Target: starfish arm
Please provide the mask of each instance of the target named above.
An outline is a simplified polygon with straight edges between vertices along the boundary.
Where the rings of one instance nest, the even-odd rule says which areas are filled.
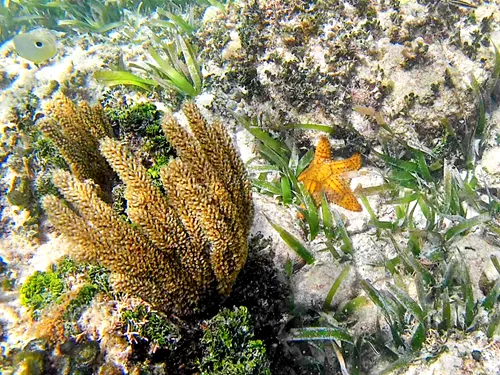
[[[317,160],[330,160],[331,158],[331,154],[330,143],[327,137],[325,136],[321,136],[317,145],[314,158]]]
[[[322,180],[318,173],[320,166],[313,161],[310,166],[306,169],[298,176],[297,180],[303,183],[306,189],[312,194],[321,190]]]
[[[338,205],[346,209],[351,211],[360,212],[362,211],[362,207],[359,203],[356,198],[351,191],[348,191],[339,202],[336,202]]]
[[[351,157],[347,159],[341,160],[329,161],[325,163],[329,170],[331,174],[335,174],[336,175],[340,174],[344,172],[359,170],[361,167],[361,163],[362,161],[361,156],[358,152]]]
[[[330,178],[324,183],[325,189],[325,193],[327,197],[328,201],[333,202],[338,205],[351,211],[361,212],[362,208],[356,198],[353,194],[349,186],[343,181],[337,178]]]
[[[297,179],[300,182],[304,182],[309,179],[313,177],[314,177],[315,171],[314,172],[315,166],[312,164],[315,162],[312,162],[306,169],[301,172]]]

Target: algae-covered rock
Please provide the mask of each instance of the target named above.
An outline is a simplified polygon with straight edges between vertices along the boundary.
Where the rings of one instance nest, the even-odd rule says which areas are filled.
[[[201,57],[215,97],[215,105],[256,115],[263,112],[283,124],[320,123],[357,132],[371,142],[382,140],[397,147],[400,140],[427,151],[444,152],[455,151],[460,142],[466,142],[477,122],[479,97],[475,85],[484,86],[487,98],[495,81],[495,45],[500,45],[499,6],[480,4],[477,9],[448,6],[441,1],[438,6],[426,1],[395,1],[385,4],[368,1],[340,2],[333,1],[315,2],[272,2],[261,0],[240,2],[227,13],[219,13],[202,25],[199,34],[202,42]],[[240,42],[237,52],[227,56],[221,53],[236,39]],[[378,118],[357,112],[359,107],[375,110],[382,114]],[[348,142],[337,129],[332,137]]]
[[[42,375],[48,372],[49,366],[49,345],[46,339],[34,339],[26,344],[23,349],[14,355],[13,365],[16,370],[13,374],[17,375]]]

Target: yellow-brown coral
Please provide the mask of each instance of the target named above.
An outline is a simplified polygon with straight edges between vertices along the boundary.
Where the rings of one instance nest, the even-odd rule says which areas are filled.
[[[361,169],[361,156],[358,152],[348,159],[332,161],[331,156],[330,143],[327,137],[321,136],[316,149],[314,158],[308,168],[299,175],[298,180],[302,182],[318,204],[321,202],[321,193],[325,193],[327,200],[349,210],[358,212],[362,210],[361,206],[352,192],[349,185],[349,180],[342,177],[342,175],[347,172]]]
[[[97,105],[92,107],[86,102],[82,102],[77,105],[59,91],[44,107],[45,117],[36,122],[45,136],[51,139],[69,165],[72,172],[79,180],[92,179],[102,187],[107,187],[112,172],[103,156],[98,152],[98,144],[99,140],[112,134],[111,127],[105,119],[101,107]]]
[[[179,156],[161,170],[161,178],[167,194],[163,194],[152,182],[140,162],[125,145],[108,137],[100,141],[100,151],[126,185],[127,215],[134,225],[130,225],[117,215],[110,206],[99,198],[97,186],[91,180],[81,181],[65,171],[54,174],[54,182],[70,205],[53,196],[44,198],[44,206],[52,223],[76,245],[76,255],[86,260],[100,263],[111,270],[115,287],[145,300],[160,310],[184,315],[193,312],[201,298],[210,294],[215,287],[220,295],[228,295],[247,257],[247,237],[253,214],[250,186],[243,166],[222,124],[216,122],[210,125],[205,122],[194,104],[190,103],[183,108],[191,128],[191,133],[180,126],[172,116],[166,116],[163,125],[163,130]]]

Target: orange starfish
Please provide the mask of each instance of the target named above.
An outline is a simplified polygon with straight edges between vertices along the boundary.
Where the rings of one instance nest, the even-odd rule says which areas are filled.
[[[298,180],[304,183],[304,185],[311,194],[319,206],[321,199],[321,193],[325,193],[327,200],[349,210],[359,212],[362,208],[349,186],[350,180],[342,177],[345,172],[359,170],[361,167],[361,156],[358,152],[348,159],[340,160],[331,160],[330,142],[326,136],[321,136],[315,152],[314,158],[310,165],[299,175]]]

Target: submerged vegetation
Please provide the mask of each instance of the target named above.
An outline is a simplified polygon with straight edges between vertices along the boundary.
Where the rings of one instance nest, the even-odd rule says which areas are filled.
[[[248,311],[246,307],[238,307],[232,311],[228,309],[224,309],[206,323],[206,328],[201,343],[204,349],[204,354],[200,364],[201,375],[271,375],[266,355],[266,350],[262,341],[254,339],[254,334]]]
[[[300,323],[290,328],[288,339],[292,344],[307,343],[328,353],[327,347],[333,345],[331,352],[345,371],[356,373],[363,369],[360,358],[380,352],[392,363],[380,372],[384,374],[424,356],[435,357],[444,351],[446,339],[453,333],[465,333],[481,329],[490,339],[498,329],[500,309],[498,301],[500,273],[483,288],[484,297],[475,297],[468,264],[456,244],[478,226],[491,235],[498,235],[500,200],[487,189],[482,190],[473,169],[461,173],[442,155],[425,153],[400,141],[406,150],[393,157],[387,146],[382,152],[369,150],[371,162],[381,167],[384,180],[382,185],[355,189],[371,219],[369,224],[375,229],[377,240],[391,246],[395,255],[374,266],[384,268],[391,276],[391,281],[384,282],[381,287],[376,287],[367,279],[359,279],[363,293],[331,310],[332,301],[354,264],[341,265],[345,262],[351,263],[356,250],[350,239],[340,215],[329,207],[324,196],[318,209],[306,190],[298,182],[298,176],[311,158],[311,149],[299,159],[296,146],[291,146],[263,130],[263,125],[240,118],[240,122],[256,138],[260,155],[267,164],[250,164],[252,183],[260,192],[273,196],[284,205],[294,204],[303,218],[303,235],[311,242],[319,234],[335,260],[343,270],[334,282],[324,302],[323,310],[311,326]],[[358,335],[350,332],[349,324],[374,306],[379,310],[391,334],[391,339],[385,338],[381,326],[376,333]],[[308,265],[315,262],[314,253],[300,240],[276,223],[270,222],[282,238]],[[394,209],[394,220],[378,219],[366,195],[380,194]],[[311,350],[310,359],[318,367],[328,366],[320,357]],[[337,250],[342,249],[347,257]],[[383,125],[390,132],[388,124]]]
[[[147,63],[147,67],[136,64],[130,64],[130,66],[140,70],[146,72],[150,78],[146,79],[140,77],[130,72],[121,70],[103,71],[96,72],[94,76],[98,81],[108,86],[125,85],[136,86],[146,90],[151,90],[158,86],[164,89],[172,89],[186,97],[194,97],[202,92],[202,78],[200,65],[195,51],[188,39],[178,35],[173,38],[173,42],[165,43],[158,40],[158,43],[166,57],[161,57],[157,50],[151,47],[148,50],[151,57],[156,64]]]
[[[216,291],[223,296],[227,296],[247,257],[247,236],[253,213],[250,191],[244,169],[221,123],[207,124],[194,104],[187,103],[184,110],[193,134],[187,133],[172,116],[166,116],[161,127],[179,156],[160,169],[161,189],[155,185],[142,164],[125,145],[109,137],[109,126],[102,116],[102,110],[82,103],[77,107],[64,96],[58,95],[48,106],[47,117],[40,120],[42,128],[50,138],[54,140],[70,165],[72,174],[61,171],[55,172],[52,180],[66,200],[53,196],[44,197],[44,207],[52,224],[76,245],[74,255],[87,261],[96,262],[109,268],[115,276],[115,287],[149,302],[157,309],[182,315],[192,314],[204,299]],[[127,223],[107,204],[113,175],[107,162],[125,184]],[[82,157],[82,149],[86,152],[89,157]],[[105,163],[98,167],[97,160]],[[59,129],[50,124],[59,124]],[[168,198],[162,192],[167,191]]]
[[[167,10],[183,10],[197,2],[193,0],[171,0],[167,1],[147,0],[139,2],[128,0],[111,1],[103,0],[94,0],[82,2],[74,1],[63,1],[37,0],[21,1],[14,0],[3,2],[0,6],[0,43],[16,34],[22,26],[32,27],[43,27],[51,29],[70,30],[77,30],[83,32],[91,32],[104,33],[124,25],[124,11],[136,11],[144,14],[153,12],[156,8],[163,8]]]
[[[420,361],[436,361],[453,340],[468,340],[472,335],[497,340],[500,322],[500,260],[488,242],[498,245],[500,205],[496,188],[490,188],[476,165],[491,142],[488,115],[497,105],[500,76],[500,53],[487,35],[493,15],[479,19],[464,2],[411,2],[413,19],[405,19],[398,0],[382,5],[389,16],[382,25],[377,15],[379,4],[363,1],[348,5],[336,2],[280,2],[250,1],[226,6],[213,0],[199,2],[219,9],[218,16],[202,25],[191,1],[105,1],[71,2],[9,1],[0,10],[0,41],[35,26],[104,34],[114,29],[134,43],[135,31],[144,25],[155,33],[144,49],[149,62],[127,62],[92,75],[123,106],[91,107],[82,100],[77,106],[61,94],[44,107],[45,118],[36,112],[38,97],[16,113],[20,132],[29,134],[26,153],[16,138],[17,163],[23,167],[7,191],[8,203],[39,218],[42,200],[50,222],[73,242],[75,255],[108,268],[64,259],[46,271],[34,273],[20,286],[0,261],[3,290],[9,292],[19,290],[21,304],[29,311],[39,335],[65,344],[58,347],[69,366],[88,372],[101,366],[105,348],[100,332],[83,331],[82,313],[115,312],[109,331],[120,338],[109,346],[126,347],[133,372],[151,373],[190,371],[206,374],[242,374],[298,373],[384,374]],[[253,214],[251,188],[274,204],[293,212],[291,224],[259,207],[259,212],[297,256],[279,254],[283,275],[268,276],[262,264],[246,266],[249,231]],[[205,103],[210,93],[210,109],[225,115],[232,110],[237,123],[253,136],[257,156],[243,166],[222,123],[206,123],[193,103],[184,107],[190,131],[151,102],[168,97],[171,109],[187,97]],[[432,65],[441,58],[430,41],[435,36],[446,38],[474,65],[479,62],[489,78],[471,76],[466,86],[452,66]],[[336,173],[334,182],[317,177],[318,172],[306,174],[316,154],[310,140],[320,133],[323,153],[332,146],[343,157],[347,174]],[[54,346],[32,343],[0,363],[13,368],[46,369]],[[320,301],[299,305],[300,279],[326,268],[330,271],[310,289],[328,287]],[[438,74],[434,82],[409,90],[392,81],[391,68],[419,86],[422,76]],[[376,176],[377,186],[349,186],[363,154],[363,176]],[[264,296],[280,278],[298,290],[276,303],[279,290]],[[472,32],[465,37],[450,27],[461,19]],[[338,188],[337,195],[311,185],[330,182]],[[381,252],[367,261],[365,252],[372,246]],[[109,361],[100,371],[121,374]],[[333,201],[356,212],[346,212],[329,203]],[[448,14],[444,7],[468,7]],[[70,85],[60,87],[75,98]],[[259,111],[273,112],[273,122]],[[235,285],[241,294],[228,296]],[[392,55],[395,64],[383,66]],[[243,110],[254,117],[235,115]],[[381,42],[377,51],[370,41]],[[274,254],[261,251],[269,260]]]

